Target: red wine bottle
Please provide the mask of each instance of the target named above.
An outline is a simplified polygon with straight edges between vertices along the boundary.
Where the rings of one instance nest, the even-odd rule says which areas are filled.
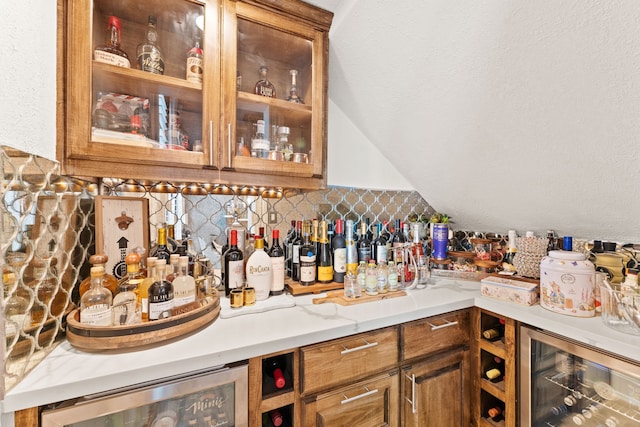
[[[279,410],[275,409],[277,410],[270,411],[269,414],[269,418],[271,422],[271,424],[275,427],[279,427],[283,425],[283,417]]]
[[[275,357],[264,359],[263,368],[264,374],[268,377],[273,379],[273,383],[277,389],[281,389],[285,387],[286,383],[286,380],[284,376],[284,372],[286,367],[286,359],[282,356]]]

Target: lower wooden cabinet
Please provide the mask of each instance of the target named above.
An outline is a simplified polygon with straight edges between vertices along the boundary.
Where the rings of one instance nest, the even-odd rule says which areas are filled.
[[[350,427],[357,426],[362,427],[399,426],[399,374],[397,368],[358,383],[333,390],[310,398],[303,402],[303,426],[308,427],[315,426]]]
[[[457,426],[465,427],[470,425],[470,396],[471,382],[469,377],[470,369],[470,353],[467,347],[443,354],[439,354],[405,366],[401,367],[401,426],[406,427],[416,426],[427,427]]]

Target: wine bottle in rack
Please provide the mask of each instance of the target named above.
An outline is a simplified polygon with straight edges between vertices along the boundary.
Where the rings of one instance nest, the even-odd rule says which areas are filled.
[[[493,382],[499,382],[504,380],[504,360],[496,356],[494,356],[490,364],[486,367],[485,372],[485,378]]]
[[[263,362],[263,373],[268,383],[272,384],[276,389],[283,389],[286,385],[286,379],[284,375],[286,368],[286,357],[284,355],[267,358]]]
[[[495,422],[498,422],[504,419],[504,412],[503,408],[499,405],[497,405],[493,407],[489,409],[488,408],[487,414],[490,419]]]
[[[483,330],[482,333],[482,337],[487,340],[490,341],[496,341],[502,339],[504,332],[504,328],[503,326],[498,324],[499,325],[492,326]]]

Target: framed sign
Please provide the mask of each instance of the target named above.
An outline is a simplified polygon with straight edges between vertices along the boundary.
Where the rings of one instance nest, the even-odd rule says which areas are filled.
[[[111,196],[95,196],[95,231],[96,253],[102,253],[108,255],[108,261],[105,266],[105,272],[113,274],[118,280],[126,275],[125,256],[137,247],[148,249],[149,241],[148,198],[134,198]]]

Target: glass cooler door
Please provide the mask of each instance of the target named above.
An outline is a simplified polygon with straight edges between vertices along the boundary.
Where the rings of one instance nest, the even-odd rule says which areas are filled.
[[[42,411],[42,427],[178,427],[246,426],[248,422],[248,384],[248,369],[246,365],[176,379],[104,396],[92,396],[70,402],[65,402],[55,409]]]
[[[609,427],[640,426],[640,366],[567,340],[526,327],[521,327],[520,342],[521,349],[520,368],[520,398],[521,426],[604,426]]]

